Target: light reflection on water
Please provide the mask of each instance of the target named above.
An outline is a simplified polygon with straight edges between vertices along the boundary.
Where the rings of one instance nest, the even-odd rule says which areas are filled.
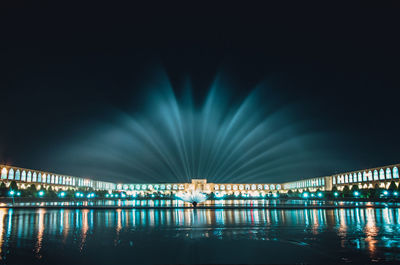
[[[377,202],[345,201],[314,200],[276,199],[243,199],[233,200],[230,199],[226,200],[208,200],[198,205],[201,206],[235,206],[256,207],[279,206],[297,206],[301,207],[306,206],[349,206],[354,207],[363,206],[363,207],[376,205],[377,206],[383,206],[400,207],[400,203],[392,202]],[[191,203],[181,201],[174,199],[170,200],[156,199],[144,199],[134,200],[136,199],[113,200],[109,200],[77,201],[63,201],[41,202],[16,202],[15,205],[20,206],[108,206],[139,207],[180,207],[184,206],[188,207],[192,207]]]
[[[324,261],[335,262],[347,261],[400,260],[400,217],[398,208],[376,209],[372,208],[352,209],[307,209],[291,210],[233,209],[227,210],[191,209],[101,210],[41,209],[33,210],[0,209],[0,259],[8,264],[36,261],[50,262],[57,258],[57,252],[69,256],[58,263],[66,264],[74,259],[76,263],[89,259],[98,264],[107,263],[107,257],[101,256],[107,252],[111,258],[114,254],[120,257],[134,257],[140,263],[244,263],[317,262],[304,255],[309,251],[313,257],[321,256],[318,262]],[[165,249],[171,252],[177,252],[183,245],[192,245],[189,251],[192,255],[173,258],[167,255],[163,257],[149,254],[153,249]],[[269,253],[266,261],[264,254],[254,255],[242,261],[236,252],[253,251],[254,247],[266,244],[260,242],[269,242],[262,251]],[[224,251],[224,244],[234,248],[228,256],[214,249]],[[201,252],[211,252],[209,256],[193,255],[194,248]],[[285,255],[285,248],[290,249],[295,246],[290,255]]]

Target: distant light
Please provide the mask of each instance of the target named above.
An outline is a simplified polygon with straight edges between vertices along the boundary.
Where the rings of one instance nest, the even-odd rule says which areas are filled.
[[[21,192],[17,192],[16,194],[17,196],[21,196]]]
[[[81,193],[80,192],[76,192],[75,195],[77,197],[81,197]]]
[[[315,195],[313,194],[311,194],[311,197],[315,197]]]
[[[45,193],[42,189],[41,191],[38,192],[38,196],[41,197],[43,197]]]
[[[303,198],[308,198],[309,196],[310,195],[306,192],[305,192],[302,194]]]
[[[109,197],[111,196],[108,194],[105,195],[107,199]]]
[[[279,197],[280,196],[276,193],[274,193],[273,196],[275,198]]]
[[[398,196],[398,192],[394,191],[396,192],[393,192],[394,197],[395,196]]]
[[[15,195],[15,191],[11,190],[9,191],[9,195],[14,196]]]
[[[222,199],[224,197],[224,193],[217,192],[216,191],[215,196],[217,199]]]
[[[357,191],[355,191],[354,190],[353,195],[357,197],[358,196],[361,194]]]
[[[61,192],[59,195],[59,197],[63,198],[64,196],[65,198],[66,193],[65,192]]]
[[[126,194],[122,193],[121,196],[121,198],[125,198],[126,196]]]
[[[318,192],[317,195],[319,198],[322,198],[323,196],[322,192]]]
[[[385,190],[384,192],[383,190],[383,195],[387,196],[389,193],[389,192]]]
[[[339,196],[339,193],[338,192],[334,192],[334,196],[337,197]]]

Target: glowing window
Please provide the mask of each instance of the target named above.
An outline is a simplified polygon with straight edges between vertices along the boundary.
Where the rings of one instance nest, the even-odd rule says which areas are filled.
[[[227,185],[226,188],[227,190],[231,190],[232,189],[231,185]]]
[[[171,190],[171,185],[169,183],[167,186],[167,190]]]
[[[234,191],[238,190],[238,186],[237,185],[233,185],[233,190],[236,190]]]
[[[256,185],[252,184],[254,185],[251,185],[251,189],[254,190],[256,190]]]
[[[384,170],[382,169],[380,169],[379,174],[379,176],[380,180],[384,180],[385,178]]]
[[[370,171],[367,173],[368,179],[369,181],[373,181],[373,176],[372,171]]]
[[[128,190],[128,185],[124,184],[126,185],[123,185],[123,189],[126,190]]]
[[[134,185],[132,184],[129,185],[130,190],[134,190]]]
[[[245,190],[250,190],[250,185],[245,185]]]
[[[55,177],[55,183],[54,181],[55,184],[59,184],[59,177],[57,174]]]
[[[280,190],[281,189],[281,185],[279,184],[277,184],[276,187],[277,190]]]
[[[4,167],[1,171],[1,179],[7,179],[7,169]]]
[[[391,174],[391,170],[392,169],[388,168],[386,170],[386,179],[391,179],[392,178]]]
[[[42,178],[42,182],[45,183],[46,183],[46,181],[47,175],[45,174],[43,174]]]
[[[264,189],[267,190],[269,190],[269,185],[265,184],[267,185],[264,185]]]
[[[161,190],[165,190],[165,185],[163,183],[161,186]]]
[[[39,173],[38,176],[37,182],[41,182],[42,181],[41,177],[42,177],[41,173]]]
[[[398,169],[399,168],[395,167],[393,169],[393,178],[399,178],[399,174]]]
[[[244,188],[244,186],[243,185],[239,185],[239,190],[243,190]]]
[[[345,183],[349,183],[348,175],[346,173],[345,178]]]
[[[271,190],[275,190],[275,185],[273,184],[271,184],[270,187]]]
[[[218,185],[214,185],[214,190],[219,190],[219,186]]]
[[[178,189],[178,185],[174,184],[173,186],[173,190],[177,190]]]
[[[368,177],[366,172],[364,170],[363,175],[363,181],[368,181]]]
[[[32,182],[37,182],[37,174],[35,171],[32,176]]]
[[[349,183],[353,183],[353,175],[351,174],[349,174]]]
[[[179,187],[180,190],[184,190],[184,185],[182,184],[180,184]]]
[[[15,174],[15,180],[20,180],[20,171],[18,168]]]
[[[51,175],[51,178],[48,178],[48,183],[54,183],[54,180],[55,176],[53,175]],[[49,182],[49,180],[50,180],[50,181]]]
[[[225,190],[225,185],[221,185],[220,188],[221,190]]]
[[[159,185],[155,185],[154,188],[155,190],[159,190]]]
[[[257,189],[260,190],[264,189],[263,188],[263,186],[259,184],[258,186],[257,184]]]
[[[136,185],[136,190],[140,190],[140,185]]]
[[[362,177],[362,176],[361,172],[358,172],[358,177],[359,181],[365,181]]]
[[[26,181],[26,172],[24,171],[22,171],[21,181]]]
[[[373,179],[375,180],[379,180],[378,170],[377,172],[376,168],[373,172]]]
[[[12,167],[9,171],[8,178],[9,179],[11,180],[14,179],[14,171]]]
[[[336,177],[334,176],[332,180],[334,185],[336,184]]]
[[[31,171],[28,171],[27,176],[27,182],[32,182],[32,175]]]

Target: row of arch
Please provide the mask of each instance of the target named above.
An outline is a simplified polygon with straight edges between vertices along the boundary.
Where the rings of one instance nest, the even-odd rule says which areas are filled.
[[[101,189],[109,189],[113,188],[112,183],[97,181],[75,177],[67,176],[63,176],[52,174],[20,169],[9,168],[3,167],[1,170],[0,178],[3,180],[14,180],[19,182],[36,183],[48,184],[61,185],[73,186],[82,187],[89,187]]]
[[[186,185],[182,184],[135,184],[118,184],[117,186],[117,190],[138,190],[136,191],[145,190],[184,190]]]
[[[227,184],[222,184],[218,185],[214,185],[214,190],[218,191],[219,190],[223,191],[224,190],[235,190],[233,191],[240,190],[281,190],[281,185],[279,184],[237,184],[239,185],[233,184],[235,185]]]
[[[309,188],[322,187],[326,186],[325,185],[325,177],[321,177],[319,178],[307,179],[305,180],[297,181],[284,184],[284,188],[287,189]]]
[[[66,185],[70,185],[74,186],[76,183],[75,178],[71,177],[58,176],[58,175],[42,173],[40,171],[39,173],[35,172],[22,170],[22,172],[18,169],[14,172],[14,168],[10,168],[8,171],[7,168],[3,167],[1,171],[1,179],[15,180],[18,181],[27,182],[42,183],[53,184]]]
[[[332,183],[333,185],[338,184],[357,183],[364,182],[379,181],[384,180],[399,179],[399,173],[398,168],[395,166],[392,168],[389,167],[385,169],[383,168],[379,169],[379,171],[376,169],[372,171],[372,170],[367,171],[344,174],[333,176]]]

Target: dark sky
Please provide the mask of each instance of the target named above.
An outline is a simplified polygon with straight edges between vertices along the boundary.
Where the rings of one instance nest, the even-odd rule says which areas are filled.
[[[234,4],[229,1],[191,4],[150,3],[146,6],[38,6],[13,1],[0,7],[0,82],[1,96],[0,162],[23,167],[40,169],[74,175],[92,175],[96,173],[73,166],[67,158],[56,164],[51,158],[55,146],[85,132],[92,124],[110,119],[109,108],[140,113],[146,94],[146,80],[151,80],[151,73],[158,69],[165,71],[178,95],[186,79],[191,79],[195,97],[202,102],[215,76],[222,73],[235,84],[230,91],[234,97],[240,98],[248,93],[258,84],[266,81],[282,104],[301,101],[301,108],[315,123],[316,129],[335,134],[330,140],[339,162],[334,166],[319,168],[314,174],[331,174],[335,172],[390,164],[399,162],[400,138],[399,112],[400,67],[399,6],[391,3],[381,6],[358,4],[338,6],[305,5],[287,2],[282,6],[257,5],[253,3]]]

